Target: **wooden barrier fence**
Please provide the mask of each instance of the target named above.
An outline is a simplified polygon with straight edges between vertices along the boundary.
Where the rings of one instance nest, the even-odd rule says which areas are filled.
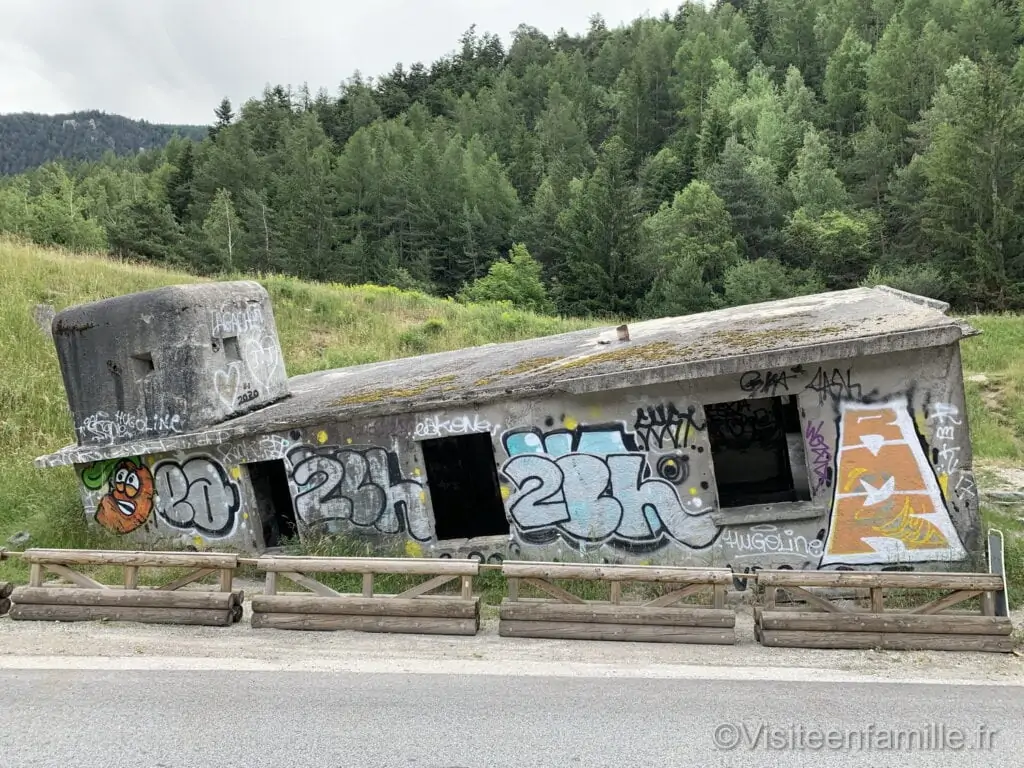
[[[10,595],[15,586],[7,582],[0,581],[0,617],[7,614],[11,606]],[[8,558],[10,554],[6,548],[0,547],[0,562]]]
[[[18,553],[0,551],[0,557],[19,557],[30,566],[30,585],[15,588],[0,582],[0,617],[9,609],[12,620],[76,621],[103,620],[226,626],[242,619],[244,594],[234,589],[234,574],[239,565],[254,565],[266,574],[265,594],[252,597],[252,628],[266,628],[474,635],[479,630],[481,601],[473,595],[473,579],[483,568],[476,559],[303,557],[269,556],[246,558],[220,553],[32,549]],[[1000,534],[989,540],[990,573],[762,570],[750,575],[763,591],[763,605],[754,609],[756,640],[764,646],[865,649],[948,650],[1007,652],[1013,650]],[[506,561],[498,567],[506,578],[508,594],[499,607],[499,635],[511,637],[720,644],[735,644],[735,612],[725,607],[725,594],[735,575],[728,569]],[[557,579],[607,582],[609,600],[585,600],[554,583]],[[392,595],[375,593],[375,575],[427,576],[423,582]],[[307,574],[361,574],[362,593],[345,595]],[[156,587],[139,587],[139,570],[146,568],[187,569],[187,574]],[[623,601],[623,583],[661,584],[671,590],[652,599]],[[86,566],[121,566],[123,582],[113,587],[73,569]],[[911,608],[893,605],[893,591],[913,595],[915,590],[945,593]],[[859,607],[820,590],[863,590],[869,605]],[[214,589],[182,589],[211,575],[219,578]],[[546,594],[546,598],[520,598],[520,584],[528,584]],[[431,594],[454,580],[461,580],[458,594]],[[289,580],[304,592],[278,592],[279,580]],[[43,584],[47,571],[74,585]],[[974,613],[954,609],[970,600],[979,601]],[[680,605],[686,599],[710,594],[710,602]],[[779,605],[780,590],[792,601],[786,607]]]
[[[227,626],[242,619],[244,594],[233,590],[233,574],[238,565],[238,556],[230,554],[181,552],[90,551],[31,549],[20,554],[30,566],[30,584],[13,590],[10,617],[15,620],[70,621],[108,620],[148,623]],[[160,586],[145,588],[138,585],[139,570],[145,568],[189,568],[188,574]],[[120,566],[123,570],[123,583],[115,587],[101,583],[87,575],[72,569],[77,566]],[[218,590],[180,590],[186,586],[214,574],[219,574]],[[49,586],[43,584],[46,570],[77,586]]]
[[[300,557],[259,557],[256,568],[266,572],[265,594],[252,597],[252,627],[305,630],[355,630],[359,631],[432,634],[475,635],[480,625],[480,598],[473,596],[473,577],[480,573],[477,559]],[[381,574],[422,575],[432,578],[396,594],[374,594],[374,578]],[[306,574],[362,574],[362,593],[357,595],[340,593]],[[461,579],[461,590],[459,595],[429,594],[456,579]],[[306,589],[304,593],[278,593],[278,579],[286,579]]]
[[[15,586],[6,582],[0,582],[0,616],[3,616],[7,614],[11,606],[10,596]]]
[[[635,566],[504,561],[502,571],[508,580],[508,596],[500,605],[499,635],[510,637],[717,644],[735,644],[735,611],[725,608],[726,589],[734,576],[730,569]],[[593,580],[609,582],[610,597],[609,601],[587,601],[556,585],[551,580]],[[622,602],[622,585],[628,582],[668,584],[678,588],[645,602]],[[554,599],[521,598],[518,591],[522,581],[546,593]],[[678,607],[680,600],[711,590],[711,604]]]
[[[763,646],[782,647],[908,650],[947,650],[1009,652],[1013,650],[1012,625],[1008,616],[998,614],[997,605],[1005,605],[1005,583],[1002,574],[962,573],[763,570],[757,573],[758,584],[765,590],[764,606],[755,609],[755,637]],[[948,593],[916,607],[897,609],[886,607],[887,590],[923,590]],[[868,590],[870,606],[867,610],[848,606],[809,591],[816,588]],[[777,599],[779,590],[786,592],[791,600],[803,602],[806,607],[796,610],[778,608]],[[980,613],[950,612],[950,608],[980,597]]]

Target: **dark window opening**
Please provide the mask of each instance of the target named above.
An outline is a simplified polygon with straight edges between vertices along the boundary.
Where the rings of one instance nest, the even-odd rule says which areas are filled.
[[[222,340],[226,361],[241,361],[241,355],[237,337],[227,337]]]
[[[805,463],[799,413],[795,397],[788,396],[721,403],[704,406],[720,505],[724,508],[809,500],[811,496]]]
[[[434,512],[437,540],[445,540],[509,534],[509,525],[501,495],[491,437],[487,432],[460,436],[426,440],[421,443],[429,489]]]
[[[246,465],[253,489],[262,530],[265,546],[271,548],[281,546],[286,540],[294,538],[297,534],[296,516],[289,488],[287,471],[283,459],[251,463]]]
[[[155,366],[152,357],[151,353],[147,352],[131,356],[131,362],[134,375],[137,381],[143,379],[155,370]]]

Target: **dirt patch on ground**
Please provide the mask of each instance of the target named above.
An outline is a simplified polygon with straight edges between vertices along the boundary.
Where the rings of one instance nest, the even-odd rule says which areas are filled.
[[[983,403],[987,409],[1001,415],[1004,409],[1002,391],[1004,384],[1000,376],[981,374],[967,376],[966,381],[977,385]]]
[[[1024,468],[1017,465],[1004,464],[986,461],[976,461],[975,470],[979,477],[979,484],[983,493],[992,491],[1001,492],[1015,491],[1024,493]]]

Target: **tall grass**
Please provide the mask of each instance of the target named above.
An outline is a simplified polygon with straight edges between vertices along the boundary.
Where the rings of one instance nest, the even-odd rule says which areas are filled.
[[[973,316],[965,319],[982,331],[981,335],[970,338],[962,343],[962,352],[970,428],[975,455],[986,460],[1018,462],[1024,457],[1024,319],[1019,315],[1004,314]]]
[[[310,284],[291,277],[272,276],[258,279],[270,295],[289,375],[402,357],[456,349],[488,343],[526,339],[594,326],[594,322],[548,317],[511,309],[501,305],[465,305],[453,301],[376,285],[351,286]]]

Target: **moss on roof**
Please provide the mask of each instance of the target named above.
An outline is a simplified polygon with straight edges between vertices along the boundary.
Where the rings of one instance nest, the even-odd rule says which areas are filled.
[[[530,372],[557,362],[563,358],[556,356],[549,356],[547,357],[536,357],[525,360],[512,367],[497,372],[491,376],[480,379],[474,382],[474,386],[486,386],[501,379]]]
[[[675,360],[687,352],[689,347],[666,341],[659,341],[646,344],[625,347],[601,353],[588,355],[568,360],[556,367],[560,370],[603,365],[607,363],[613,363],[626,367],[634,367],[631,363],[639,362],[647,364],[664,364]]]
[[[777,327],[752,329],[748,328],[730,328],[718,330],[712,334],[710,340],[731,348],[732,352],[748,352],[760,349],[777,347],[780,342],[814,342],[843,331],[846,326],[827,326],[823,327],[790,325],[778,325]]]
[[[335,400],[333,404],[338,406],[371,403],[375,403],[388,400],[413,397],[423,394],[435,388],[443,389],[444,384],[454,383],[458,377],[454,375],[447,375],[430,379],[408,388],[376,388],[360,391]]]

